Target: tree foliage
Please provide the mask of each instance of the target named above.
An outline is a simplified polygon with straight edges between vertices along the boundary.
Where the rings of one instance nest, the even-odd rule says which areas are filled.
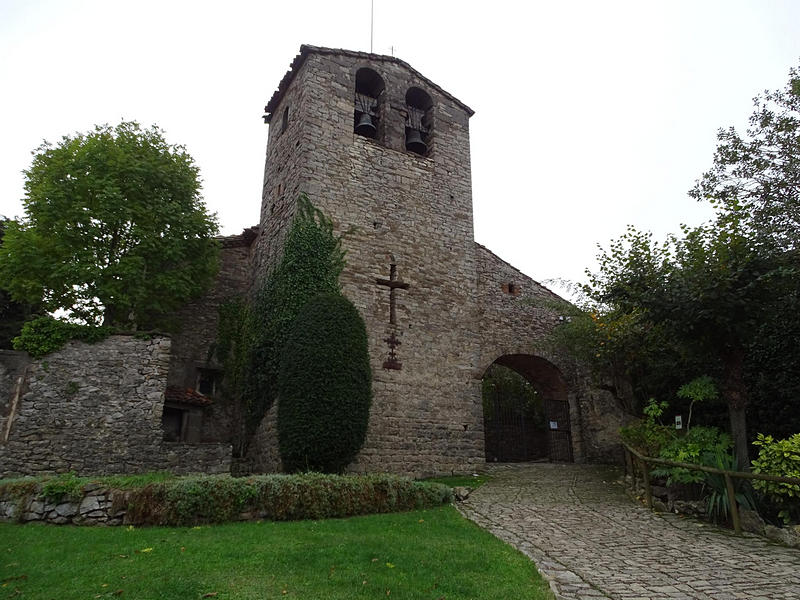
[[[711,169],[702,176],[690,193],[696,199],[709,201],[727,215],[744,215],[751,234],[762,242],[768,241],[785,250],[797,249],[800,238],[800,70],[794,68],[790,70],[788,83],[783,89],[765,92],[754,99],[755,109],[749,120],[749,126],[744,137],[732,127],[718,131],[718,144]]]
[[[650,372],[678,371],[683,382],[702,373],[716,378],[721,397],[727,405],[732,433],[740,462],[745,465],[748,454],[746,414],[751,396],[764,400],[764,393],[753,389],[762,367],[772,367],[770,372],[783,380],[772,388],[784,404],[793,400],[785,391],[800,388],[797,353],[782,354],[798,344],[791,332],[800,332],[798,305],[798,234],[800,226],[800,86],[797,70],[792,70],[787,89],[758,96],[747,136],[740,136],[734,129],[720,130],[713,168],[702,177],[690,194],[710,202],[717,208],[715,219],[700,227],[685,227],[661,243],[633,227],[599,254],[599,269],[584,288],[590,311],[564,327],[561,335],[593,359],[592,365],[611,371],[621,362],[627,375],[647,381],[653,377],[641,374],[642,368]],[[673,397],[677,388],[650,390],[654,396]],[[670,370],[654,353],[663,352],[675,360]],[[615,331],[610,324],[623,324]]]
[[[22,302],[17,302],[12,299],[10,293],[0,288],[0,349],[12,349],[12,341],[20,332],[25,321],[29,319],[36,310],[36,306],[30,303]],[[9,221],[0,217],[0,247],[2,244],[5,230]]]
[[[161,325],[163,316],[206,289],[215,274],[217,262],[216,218],[208,214],[201,200],[197,166],[182,146],[168,144],[158,128],[143,129],[134,122],[123,122],[115,127],[99,126],[89,132],[66,136],[56,145],[45,142],[36,150],[31,167],[25,171],[24,219],[9,225],[0,254],[0,280],[16,301],[41,302],[45,311],[65,310],[72,319],[86,323],[140,328]]]
[[[279,376],[278,430],[280,452],[284,468],[290,472],[303,471],[341,472],[355,457],[363,444],[366,435],[371,401],[371,373],[365,324],[353,303],[339,294],[316,296],[307,303],[293,322],[283,350]]]

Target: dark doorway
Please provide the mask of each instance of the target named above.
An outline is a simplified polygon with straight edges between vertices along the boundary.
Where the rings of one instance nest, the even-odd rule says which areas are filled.
[[[549,460],[553,462],[573,462],[569,407],[565,382],[558,369],[548,361],[534,355],[503,355],[488,368],[482,380],[482,393],[486,460],[492,462],[523,462],[541,460]]]
[[[542,398],[531,384],[523,377],[511,369],[497,364],[492,364],[482,379],[482,396],[484,420],[486,459],[491,462],[520,462],[546,459],[548,455],[546,432],[546,423]]]

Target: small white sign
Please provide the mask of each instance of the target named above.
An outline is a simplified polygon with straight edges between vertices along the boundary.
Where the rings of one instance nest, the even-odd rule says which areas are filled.
[[[675,418],[675,428],[678,429],[682,429],[682,416],[680,415],[676,415]]]
[[[558,428],[558,422],[556,421],[550,421],[549,425],[551,430],[557,430]]]

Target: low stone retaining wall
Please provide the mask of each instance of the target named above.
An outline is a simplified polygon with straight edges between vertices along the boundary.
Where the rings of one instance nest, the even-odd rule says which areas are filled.
[[[54,502],[39,494],[17,498],[7,498],[0,501],[0,520],[22,522],[40,521],[56,524],[109,525],[123,525],[126,511],[125,491],[111,490],[100,485],[90,484],[83,487],[84,496],[80,500],[64,499]]]

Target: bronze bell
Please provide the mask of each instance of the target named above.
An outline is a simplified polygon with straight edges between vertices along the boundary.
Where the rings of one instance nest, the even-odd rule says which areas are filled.
[[[427,144],[422,140],[421,133],[419,130],[412,128],[407,128],[406,133],[406,149],[417,154],[424,155],[427,151]]]
[[[373,123],[371,115],[366,112],[362,112],[358,123],[355,128],[355,133],[371,138],[375,136],[377,129]]]

